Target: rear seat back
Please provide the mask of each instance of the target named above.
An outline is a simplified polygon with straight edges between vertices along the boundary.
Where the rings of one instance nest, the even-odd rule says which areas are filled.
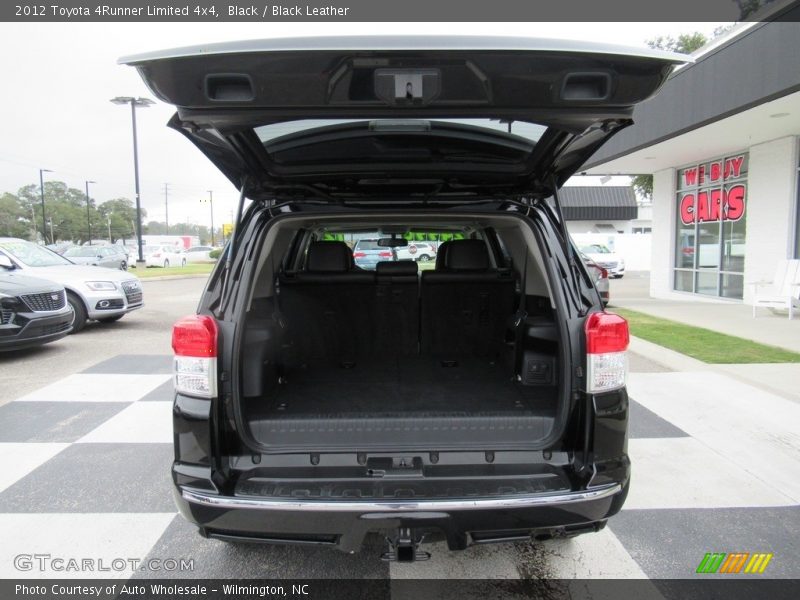
[[[376,318],[375,323],[376,351],[380,353],[390,353],[396,356],[410,356],[418,353],[419,328],[420,317],[419,298],[418,265],[413,260],[391,262],[378,262],[376,266],[376,277],[375,300]]]
[[[473,356],[498,356],[503,348],[506,328],[509,316],[513,313],[515,300],[515,282],[511,272],[492,269],[489,259],[488,249],[484,240],[452,240],[448,245],[441,269],[423,272],[421,282],[421,341],[423,353],[444,357]]]
[[[301,362],[309,360],[323,360],[337,363],[356,362],[359,357],[373,353],[375,307],[374,298],[375,274],[355,269],[351,250],[345,243],[336,241],[320,241],[309,244],[304,271],[282,274],[280,281],[280,307],[287,323],[286,339],[294,350],[295,359]]]

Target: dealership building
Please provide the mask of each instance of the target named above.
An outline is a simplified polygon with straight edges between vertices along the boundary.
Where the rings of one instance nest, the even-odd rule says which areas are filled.
[[[779,261],[800,256],[800,22],[770,22],[742,24],[695,55],[695,62],[678,69],[655,97],[636,107],[633,117],[635,124],[614,137],[585,166],[587,175],[653,174],[651,271],[650,290],[653,297],[680,299],[708,299],[752,302],[754,281],[771,281]],[[800,21],[800,9],[796,8],[790,18]]]

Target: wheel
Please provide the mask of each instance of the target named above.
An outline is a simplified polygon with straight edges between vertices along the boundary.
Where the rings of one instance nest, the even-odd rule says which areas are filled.
[[[67,300],[73,310],[72,334],[80,332],[85,326],[87,318],[87,311],[82,301],[78,296],[71,292],[67,292]]]
[[[169,260],[167,259],[165,259],[163,265],[164,268],[168,268],[169,266]]]
[[[126,261],[122,261],[120,265],[120,270],[125,271],[127,271],[128,266]]]
[[[103,323],[112,323],[117,321],[121,319],[124,315],[115,315],[115,316],[100,318],[102,319],[97,319],[98,322]]]
[[[186,260],[184,257],[181,262],[181,267],[185,267],[186,265]]]
[[[423,254],[419,256],[417,260],[422,262],[426,262],[430,260],[430,256],[426,254]]]

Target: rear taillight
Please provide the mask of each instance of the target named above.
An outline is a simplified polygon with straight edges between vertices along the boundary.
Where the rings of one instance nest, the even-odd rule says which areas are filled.
[[[391,258],[393,255],[391,251],[382,251],[380,252],[379,253],[379,257],[384,258]]]
[[[161,257],[161,253],[156,253],[152,254],[152,257],[157,258]]]
[[[587,317],[585,324],[587,359],[587,393],[599,393],[618,389],[625,386],[627,374],[627,361],[626,352],[629,342],[629,331],[627,321],[619,315],[602,312],[596,312]]]
[[[195,396],[210,398],[216,395],[216,386],[217,372],[216,364],[218,331],[216,321],[211,317],[204,315],[192,315],[181,319],[173,325],[172,344],[174,355],[174,383],[177,392]]]
[[[600,270],[600,279],[607,279],[608,277],[608,272],[606,269],[601,267]]]
[[[366,255],[366,253],[362,252],[354,252],[353,255],[354,258],[364,258]]]

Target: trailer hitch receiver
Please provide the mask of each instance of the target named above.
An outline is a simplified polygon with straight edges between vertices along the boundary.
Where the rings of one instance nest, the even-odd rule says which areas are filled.
[[[430,553],[420,550],[420,546],[425,536],[418,534],[410,528],[401,527],[397,531],[394,537],[386,537],[387,548],[380,557],[384,561],[411,562],[426,560],[430,559]]]

